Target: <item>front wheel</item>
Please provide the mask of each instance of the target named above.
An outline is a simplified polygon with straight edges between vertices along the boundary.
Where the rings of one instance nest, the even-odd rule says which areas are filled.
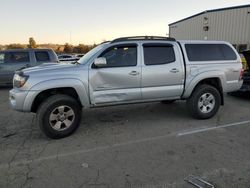
[[[58,94],[50,97],[45,100],[40,106],[37,113],[37,121],[40,128],[45,134],[48,137],[53,139],[57,139],[66,137],[73,133],[78,127],[80,123],[81,119],[81,107],[79,103],[73,98],[69,96],[65,95]]]
[[[194,118],[199,119],[208,119],[214,116],[218,111],[221,104],[221,97],[219,92],[215,87],[208,85],[201,85],[199,86],[198,86],[187,101],[187,106],[190,113]]]

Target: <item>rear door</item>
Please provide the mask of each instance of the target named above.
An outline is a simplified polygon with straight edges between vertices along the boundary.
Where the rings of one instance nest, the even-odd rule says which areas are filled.
[[[1,63],[0,68],[0,82],[3,84],[8,84],[12,83],[12,81],[14,74],[15,71],[21,69],[26,68],[31,66],[30,61],[30,55],[28,51],[24,51],[26,52],[5,52],[4,55],[4,60],[0,62]]]
[[[123,44],[113,46],[105,50],[99,57],[104,57],[107,61],[107,65],[102,68],[98,68],[93,65],[90,67],[89,74],[90,100],[92,104],[97,105],[125,103],[132,101],[136,101],[141,100],[140,82],[141,78],[141,70],[139,58],[138,53],[138,48],[136,44]]]
[[[180,54],[180,49],[176,44],[166,43],[144,43],[142,47],[143,47],[144,59],[144,64],[142,67],[142,96],[143,100],[168,99],[179,99],[183,91],[184,83],[184,64],[182,59],[179,54]]]

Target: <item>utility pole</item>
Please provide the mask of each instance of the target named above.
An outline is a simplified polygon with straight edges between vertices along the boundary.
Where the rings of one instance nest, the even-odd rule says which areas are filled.
[[[70,44],[72,44],[72,32],[70,30]]]

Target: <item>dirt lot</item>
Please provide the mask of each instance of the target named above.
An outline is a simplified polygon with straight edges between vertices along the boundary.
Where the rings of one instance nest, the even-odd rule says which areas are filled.
[[[225,106],[221,108],[217,116],[210,120],[200,121],[192,119],[187,113],[184,101],[169,105],[158,103],[122,106],[87,110],[83,111],[83,117],[82,124],[75,134],[68,138],[60,140],[51,140],[46,138],[35,124],[35,115],[15,112],[8,107],[8,88],[0,88],[0,187],[58,187],[63,188],[78,187],[117,188],[121,187],[164,188],[172,187],[183,188],[193,187],[183,180],[190,174],[201,177],[219,188],[250,188],[250,182],[250,101],[250,97],[236,97],[226,96]]]

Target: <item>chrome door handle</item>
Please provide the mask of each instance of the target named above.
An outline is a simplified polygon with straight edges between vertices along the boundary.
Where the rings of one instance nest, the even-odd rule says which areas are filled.
[[[172,73],[178,73],[180,71],[176,68],[173,69],[169,71]]]
[[[139,74],[139,72],[135,71],[133,71],[128,74],[134,76],[140,75]]]

